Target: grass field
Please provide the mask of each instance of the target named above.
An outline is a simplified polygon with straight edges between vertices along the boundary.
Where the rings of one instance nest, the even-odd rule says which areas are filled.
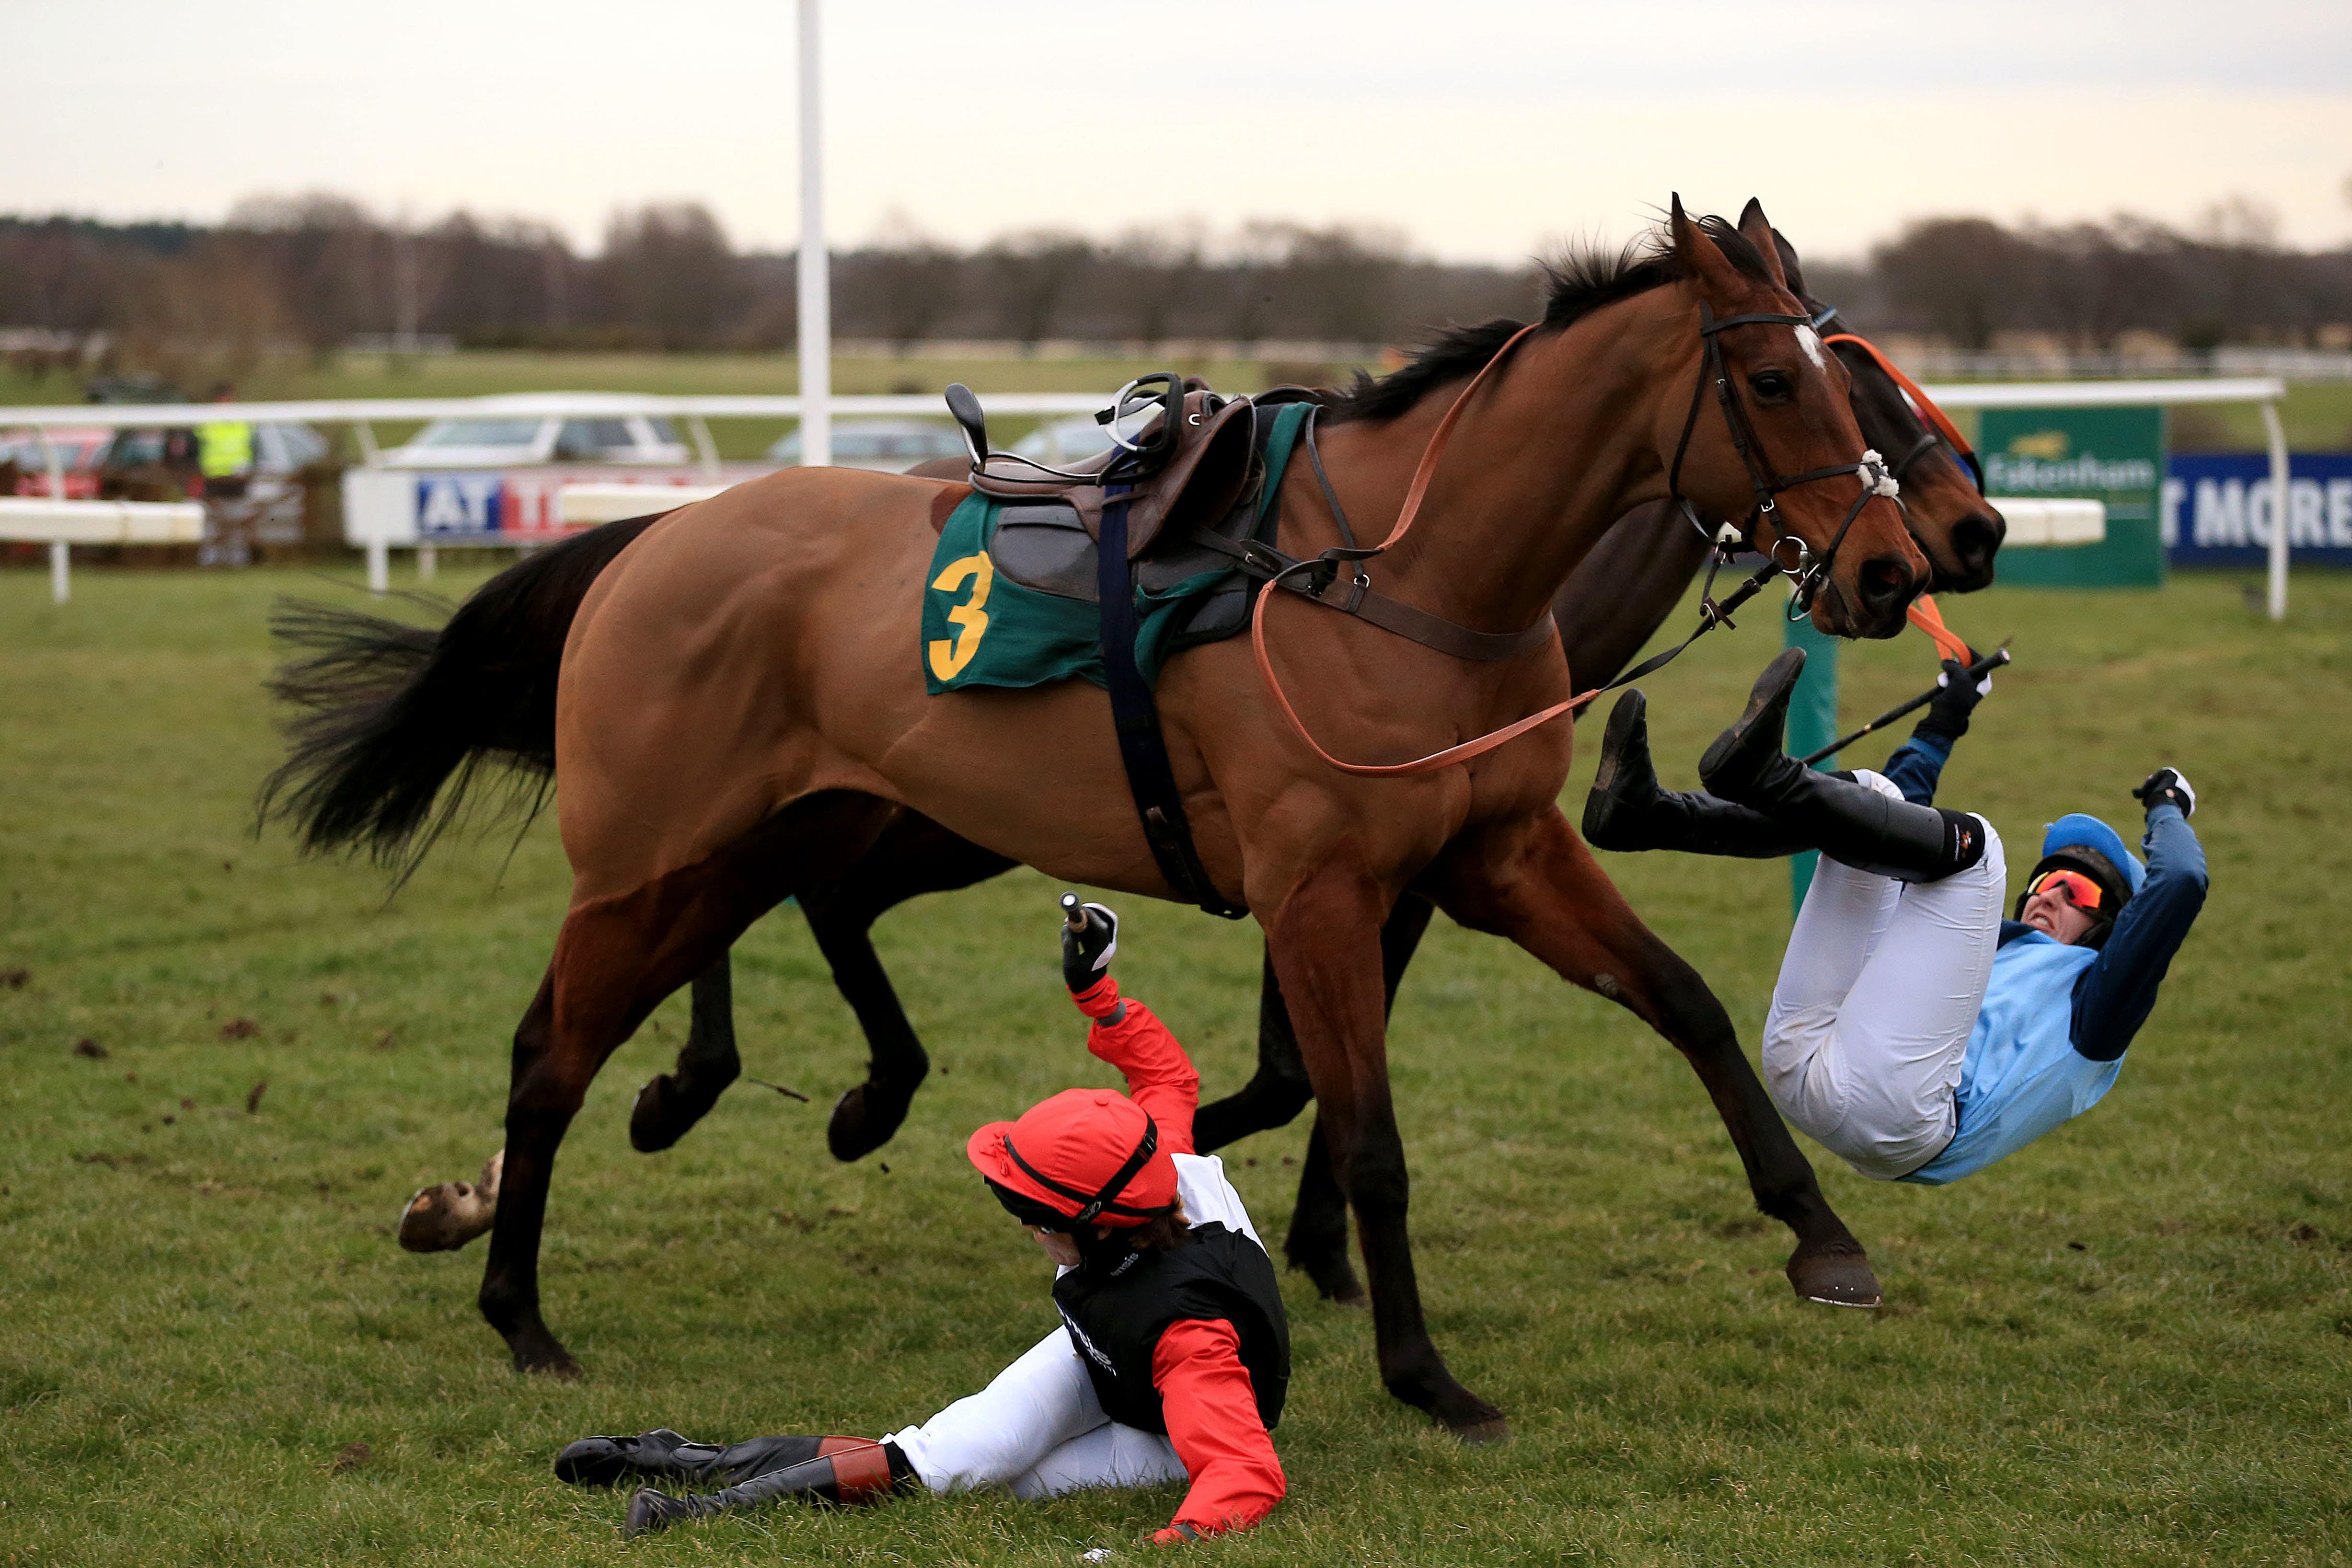
[[[277,593],[354,598],[350,582],[287,572],[158,575],[88,571],[58,608],[37,572],[0,573],[0,1562],[13,1563],[1069,1563],[1098,1544],[1136,1562],[1175,1493],[909,1501],[856,1515],[784,1510],[624,1546],[617,1500],[558,1486],[548,1462],[569,1437],[669,1424],[698,1436],[891,1429],[978,1385],[1052,1324],[1044,1263],[962,1163],[965,1133],[1069,1082],[1104,1082],[1058,990],[1049,883],[1024,872],[886,918],[878,941],[940,1067],[894,1146],[852,1168],[825,1155],[821,1123],[864,1053],[802,923],[780,910],[739,948],[736,990],[749,1072],[811,1094],[809,1105],[741,1085],[674,1152],[641,1158],[625,1145],[629,1099],[683,1037],[674,999],[595,1086],[558,1171],[544,1258],[548,1314],[589,1371],[577,1385],[517,1377],[472,1305],[483,1254],[404,1255],[391,1222],[416,1185],[472,1173],[499,1142],[506,1038],[535,985],[565,897],[552,831],[444,847],[396,900],[368,868],[297,862],[280,835],[247,836],[253,785],[273,762],[263,616]],[[1510,1412],[1515,1443],[1466,1451],[1378,1391],[1366,1318],[1286,1278],[1298,1363],[1280,1443],[1291,1497],[1261,1531],[1197,1551],[1231,1563],[2338,1563],[2352,1554],[2352,1178],[2347,789],[2352,761],[2352,579],[2304,574],[2285,627],[2258,620],[2231,578],[2186,578],[2156,594],[1990,593],[1946,606],[1956,627],[2019,655],[1949,770],[1944,799],[1990,814],[2021,877],[2042,821],[2079,805],[2134,820],[2126,788],[2169,760],[2200,785],[2213,895],[2116,1089],[2094,1114],[1952,1189],[1878,1186],[1817,1157],[1831,1198],[1872,1250],[1888,1293],[1875,1315],[1800,1306],[1780,1276],[1789,1239],[1749,1212],[1733,1152],[1686,1068],[1647,1031],[1517,952],[1438,922],[1399,1002],[1391,1050],[1415,1176],[1415,1237],[1434,1331],[1462,1377]],[[1782,867],[1642,856],[1610,864],[1638,909],[1711,979],[1751,1046],[1789,918]],[[1129,900],[1119,972],[1193,1047],[1213,1094],[1237,1085],[1250,1063],[1259,958],[1252,930]],[[1676,784],[1775,643],[1772,617],[1758,614],[1650,683],[1657,744]],[[1926,683],[1930,656],[1909,638],[1847,651],[1845,713],[1858,720]],[[1227,1152],[1268,1237],[1286,1223],[1304,1122]]]

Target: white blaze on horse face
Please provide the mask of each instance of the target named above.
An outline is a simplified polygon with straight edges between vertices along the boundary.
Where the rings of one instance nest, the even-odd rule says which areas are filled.
[[[1801,346],[1810,361],[1817,370],[1826,371],[1827,365],[1822,343],[1813,328],[1809,325],[1801,324],[1796,327],[1796,335]]]

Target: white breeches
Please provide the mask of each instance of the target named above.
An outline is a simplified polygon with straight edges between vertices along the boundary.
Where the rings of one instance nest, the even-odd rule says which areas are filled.
[[[1001,1485],[1024,1500],[1092,1488],[1151,1486],[1189,1479],[1169,1438],[1112,1422],[1105,1414],[1066,1328],[1058,1328],[997,1376],[984,1391],[957,1401],[926,1423],[891,1435],[925,1484],[938,1494]]]
[[[1983,817],[1986,851],[1976,866],[1937,882],[1905,883],[1821,858],[1785,953],[1761,1041],[1764,1074],[1770,1096],[1789,1121],[1867,1177],[1890,1181],[1920,1168],[1945,1147],[1956,1131],[1955,1098],[1968,1040],[1983,1002],[1996,951],[2007,877],[2001,839]],[[1857,780],[1885,795],[1900,794],[1875,772],[1860,771]]]

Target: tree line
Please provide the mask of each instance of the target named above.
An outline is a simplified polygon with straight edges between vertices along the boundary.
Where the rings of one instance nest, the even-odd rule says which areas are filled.
[[[472,347],[776,351],[791,347],[796,322],[793,256],[736,248],[714,215],[697,203],[656,204],[614,213],[593,256],[542,223],[458,212],[428,226],[400,228],[340,196],[319,195],[242,202],[218,225],[0,216],[0,326],[104,335],[120,366],[178,374],[225,372],[290,345],[329,357],[362,334],[432,333]],[[1258,220],[1219,237],[1192,225],[1135,229],[1104,240],[1055,229],[1025,230],[961,248],[894,221],[874,242],[833,257],[835,332],[908,347],[935,339],[1268,342],[1399,342],[1433,324],[1529,312],[1538,293],[1538,268],[1441,263],[1418,256],[1396,231]],[[2149,331],[2190,348],[2240,342],[2300,343],[2352,320],[2352,247],[2304,253],[2276,244],[2258,211],[2239,204],[2194,234],[2132,216],[2059,227],[2004,226],[1979,216],[1916,221],[1857,263],[1811,265],[1811,285],[1864,331],[1911,331],[1978,350],[2015,331],[2051,333],[2079,348],[2107,349],[2125,332]]]

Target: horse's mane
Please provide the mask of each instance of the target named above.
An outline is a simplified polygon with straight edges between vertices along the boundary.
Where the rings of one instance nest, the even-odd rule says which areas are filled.
[[[1613,250],[1594,243],[1575,244],[1559,258],[1539,263],[1547,284],[1542,322],[1548,329],[1561,329],[1606,306],[1687,277],[1690,269],[1674,252],[1668,232],[1663,225]],[[1433,388],[1465,379],[1479,371],[1525,323],[1507,317],[1475,325],[1445,327],[1425,341],[1406,365],[1377,380],[1360,370],[1351,387],[1328,403],[1324,417],[1332,421],[1392,418],[1405,412]],[[1763,282],[1773,280],[1761,254],[1732,223],[1712,214],[1696,221],[1740,272]]]

